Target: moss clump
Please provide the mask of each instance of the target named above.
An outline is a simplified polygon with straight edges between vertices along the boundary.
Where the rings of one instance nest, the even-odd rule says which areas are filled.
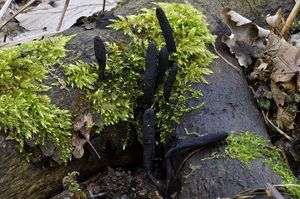
[[[100,82],[100,88],[89,97],[92,101],[96,110],[102,114],[103,118],[104,126],[116,123],[120,121],[127,121],[133,119],[133,110],[140,104],[138,101],[142,95],[143,85],[142,75],[144,72],[144,52],[149,42],[153,42],[161,48],[166,46],[155,12],[155,8],[151,9],[143,9],[141,14],[123,17],[115,21],[110,27],[116,30],[121,30],[134,40],[131,44],[117,43],[107,44],[108,54],[106,74],[110,78]],[[161,130],[161,138],[163,142],[168,134],[172,131],[172,125],[179,122],[183,113],[199,108],[201,105],[194,107],[186,108],[187,99],[201,97],[201,92],[193,89],[191,84],[202,82],[206,82],[203,75],[210,74],[211,70],[207,66],[215,56],[207,49],[207,45],[213,43],[215,38],[209,33],[205,19],[203,15],[189,4],[169,3],[158,3],[154,5],[161,7],[164,10],[173,29],[173,34],[177,48],[177,52],[170,55],[171,60],[177,62],[179,66],[177,78],[172,91],[172,95],[170,99],[173,103],[169,103],[164,100],[163,93],[163,85],[158,88],[154,101],[154,108],[157,114],[158,120],[158,124]]]
[[[97,68],[98,67],[93,67],[90,65],[81,61],[79,61],[74,64],[64,65],[62,66],[64,70],[65,75],[67,75],[66,83],[72,87],[76,87],[80,89],[86,88],[89,89],[93,89],[94,83],[97,81],[98,77],[97,72],[96,74]]]
[[[254,159],[259,158],[265,158],[264,162],[277,174],[282,177],[284,184],[298,184],[299,182],[294,176],[286,163],[282,161],[279,149],[275,147],[270,145],[269,141],[262,137],[250,132],[245,132],[237,135],[230,135],[226,140],[228,145],[226,147],[224,156],[241,160],[245,165],[249,166],[249,162]],[[296,187],[287,186],[287,190],[293,195],[297,198],[300,198],[300,189]]]
[[[66,110],[62,110],[52,104],[48,96],[40,94],[50,88],[41,84],[46,78],[49,68],[53,65],[59,63],[60,58],[64,57],[66,52],[64,46],[72,37],[56,37],[38,41],[31,42],[23,45],[0,50],[0,130],[19,143],[19,150],[24,153],[24,144],[26,140],[30,140],[36,145],[43,145],[46,141],[51,143],[60,148],[60,157],[66,162],[70,157],[72,147],[71,144],[71,135],[70,131],[71,127],[70,113]]]

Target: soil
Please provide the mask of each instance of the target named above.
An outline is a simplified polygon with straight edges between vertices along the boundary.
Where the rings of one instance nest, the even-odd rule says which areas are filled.
[[[90,179],[80,184],[81,190],[85,192],[87,198],[96,199],[162,199],[155,187],[147,180],[145,172],[140,168],[135,169],[134,171],[126,170],[121,168],[117,168],[113,169],[108,167],[106,171],[102,172]],[[65,191],[51,199],[62,199],[71,198],[69,191]]]

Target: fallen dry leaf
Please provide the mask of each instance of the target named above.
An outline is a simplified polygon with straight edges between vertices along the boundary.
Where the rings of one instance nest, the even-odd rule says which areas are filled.
[[[237,58],[240,65],[247,67],[252,63],[252,58],[258,58],[265,52],[267,45],[267,41],[266,39],[271,31],[262,28],[257,25],[246,18],[242,16],[228,8],[225,8],[222,13],[224,22],[228,25],[231,30],[232,34],[231,36],[223,35],[222,41],[229,47],[231,51]]]
[[[278,46],[278,49],[274,52],[272,54],[271,58],[273,66],[272,74],[271,75],[271,79],[275,82],[287,82],[291,80],[300,70],[299,63],[300,65],[300,53],[299,49],[294,47],[286,41],[284,39],[280,39]]]
[[[290,130],[294,129],[294,121],[296,117],[296,111],[289,107],[279,107],[277,112],[277,116],[276,121],[279,128],[283,129]]]
[[[284,104],[284,100],[286,96],[286,93],[280,90],[280,89],[277,84],[273,81],[272,80],[270,85],[273,96],[273,98],[278,107],[281,106],[285,105]]]
[[[84,152],[84,148],[83,148],[85,143],[87,143],[87,140],[85,139],[80,138],[80,136],[76,134],[75,133],[72,137],[72,145],[75,147],[73,151],[73,156],[76,158],[81,158],[83,156]]]
[[[279,9],[276,14],[271,16],[272,15],[267,15],[266,19],[267,23],[271,26],[273,32],[277,34],[278,35],[280,35],[280,33],[285,23],[284,17],[283,14],[284,14],[282,10],[280,9]]]
[[[90,132],[92,127],[94,123],[93,122],[92,114],[91,113],[87,113],[79,116],[75,119],[74,128],[75,131],[79,131],[85,138],[85,139],[89,141],[90,139]]]

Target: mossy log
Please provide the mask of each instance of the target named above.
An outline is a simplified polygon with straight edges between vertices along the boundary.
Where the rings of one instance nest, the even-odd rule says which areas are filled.
[[[117,126],[105,130],[101,135],[95,138],[92,142],[100,152],[103,157],[99,160],[92,151],[81,159],[72,161],[66,166],[50,166],[48,162],[29,163],[18,152],[14,142],[1,137],[0,142],[0,198],[11,199],[25,198],[30,199],[48,198],[62,189],[61,179],[69,172],[75,170],[80,172],[80,180],[90,176],[109,166],[125,166],[141,164],[142,149],[137,150],[138,144],[132,145],[123,152],[121,138],[122,128]],[[244,77],[220,59],[216,59],[210,66],[215,73],[208,77],[209,85],[194,85],[203,91],[204,95],[202,99],[205,103],[205,107],[186,115],[176,130],[178,136],[182,135],[184,128],[201,133],[211,133],[220,131],[253,131],[267,138],[267,134],[261,116],[256,108]],[[281,182],[281,178],[265,167],[259,159],[250,164],[256,169],[250,170],[239,161],[226,158],[202,161],[201,158],[219,149],[215,148],[201,151],[193,155],[185,164],[178,178],[182,185],[181,191],[176,195],[180,198],[211,198],[231,196],[260,184]],[[294,2],[292,0],[281,2],[275,0],[267,1],[230,0],[226,1],[215,0],[211,1],[201,0],[189,1],[207,16],[212,32],[217,33],[228,31],[221,22],[219,14],[223,4],[249,17],[255,21],[261,23],[264,15],[272,11],[274,13],[279,6],[289,11]],[[65,62],[69,63],[79,60],[83,60],[89,63],[96,62],[94,55],[93,38],[98,35],[105,40],[126,39],[119,33],[108,29],[92,30],[76,27],[65,32],[65,35],[76,34],[75,38],[67,45],[68,53]],[[62,107],[77,109],[80,104],[80,112],[87,112],[90,108],[89,104],[82,102],[79,97],[83,94],[76,90],[53,89],[48,94],[55,103]],[[141,8],[151,5],[152,0],[129,0],[114,12],[121,15],[136,14]],[[192,175],[185,176],[193,169]],[[191,100],[191,104],[196,103]]]
[[[59,165],[50,158],[41,157],[40,148],[28,149],[33,155],[28,163],[24,156],[20,154],[17,148],[17,143],[2,136],[0,138],[0,198],[10,199],[21,199],[25,198],[30,199],[40,199],[49,198],[63,190],[62,183],[63,178],[68,172],[77,171],[80,173],[80,180],[86,179],[102,170],[104,170],[109,166],[113,167],[122,166],[136,166],[142,164],[142,149],[140,144],[136,142],[131,145],[125,150],[122,149],[124,141],[127,137],[127,132],[124,127],[124,124],[119,124],[102,130],[100,135],[95,134],[91,135],[91,142],[101,156],[100,160],[87,143],[84,147],[85,151],[83,158],[73,160],[66,165],[63,164]],[[93,42],[95,36],[100,36],[106,41],[113,41],[115,37],[119,39],[124,39],[119,33],[109,30],[97,30],[87,31],[83,28],[73,28],[63,33],[65,35],[72,35],[76,34],[76,36],[66,47],[69,51],[63,61],[66,63],[71,63],[79,60],[83,60],[89,63],[93,62],[96,63],[96,59],[94,55]],[[85,113],[92,112],[91,107],[89,102],[82,100],[83,92],[75,88],[62,89],[58,87],[54,87],[46,93],[56,105],[61,108],[74,111],[79,115]],[[55,67],[52,71],[53,75],[44,83],[49,85],[53,82],[51,78],[64,78],[61,69]],[[92,118],[97,122],[97,115]]]

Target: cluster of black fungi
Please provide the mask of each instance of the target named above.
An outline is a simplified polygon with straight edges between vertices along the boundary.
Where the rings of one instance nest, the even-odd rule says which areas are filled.
[[[169,53],[176,52],[176,47],[173,35],[173,31],[167,18],[163,10],[159,6],[156,10],[156,15],[160,25],[164,38],[165,38],[166,48],[162,48],[158,54],[156,45],[153,43],[149,43],[146,51],[144,77],[144,96],[145,102],[148,107],[152,106],[156,88],[163,83],[164,76],[170,64],[171,68],[164,84],[164,90],[163,94],[164,98],[167,102],[170,102],[170,98],[173,85],[175,81],[178,68],[178,64],[174,62],[169,62]],[[155,140],[156,120],[155,111],[151,108],[149,108],[144,111],[143,118],[142,132],[143,136],[143,165],[148,177],[165,197],[168,198],[170,182],[174,176],[174,171],[171,160],[175,153],[182,150],[189,150],[191,151],[201,147],[205,147],[226,139],[228,135],[227,133],[213,133],[203,135],[196,138],[188,138],[183,140],[174,147],[168,150],[168,151],[165,155],[165,162],[167,178],[165,184],[157,180],[153,173],[153,161],[155,150]],[[99,78],[103,78],[106,62],[106,51],[105,46],[100,37],[96,36],[94,39],[94,46],[95,56],[99,66]]]

